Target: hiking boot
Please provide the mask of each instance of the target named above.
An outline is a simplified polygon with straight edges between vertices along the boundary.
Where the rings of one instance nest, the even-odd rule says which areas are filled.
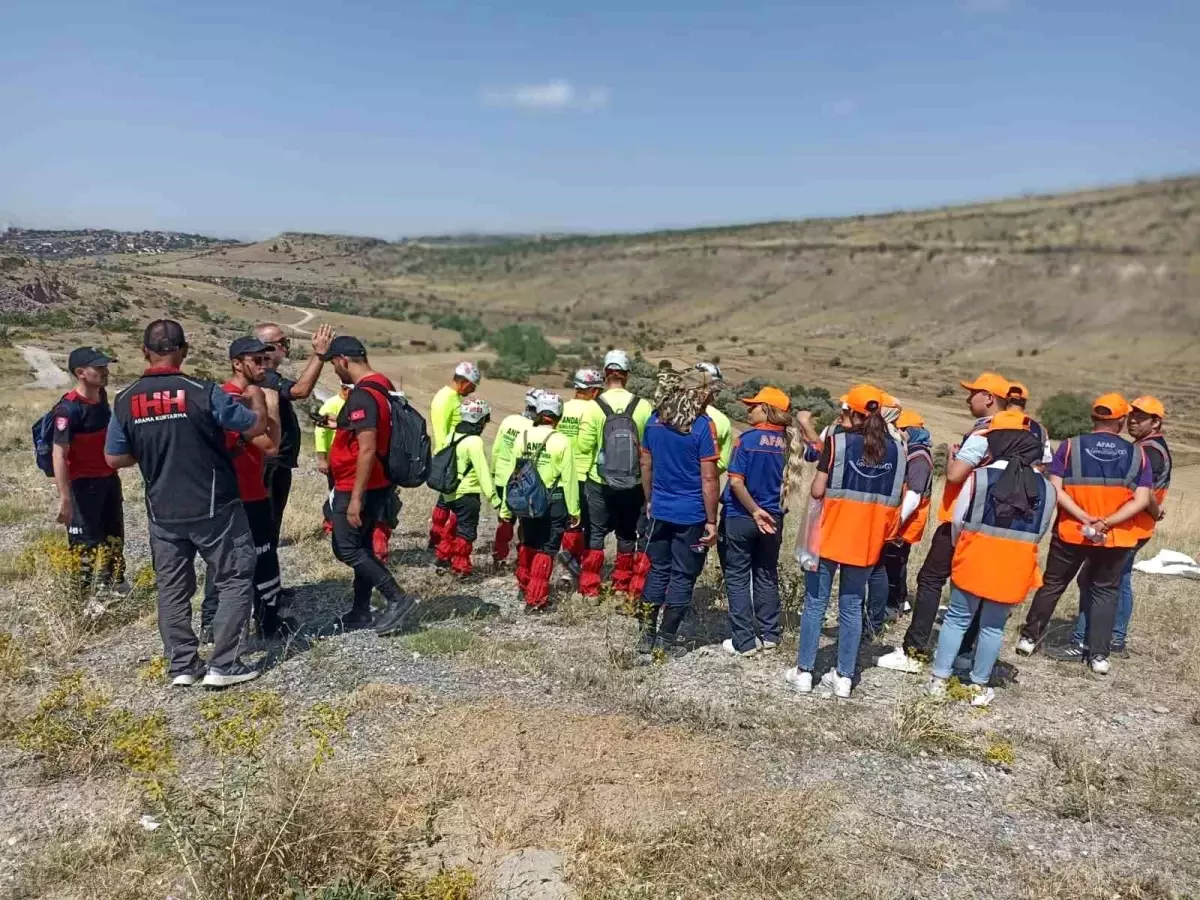
[[[345,631],[355,630],[370,627],[373,623],[373,614],[369,607],[366,609],[353,608],[351,611],[338,618],[338,626],[340,630]]]
[[[389,603],[377,621],[375,627],[376,634],[382,637],[387,637],[402,631],[411,614],[416,611],[418,604],[416,600],[409,596],[404,596],[400,599]]]
[[[1079,643],[1073,643],[1063,647],[1053,648],[1047,651],[1047,655],[1054,660],[1064,662],[1082,662],[1086,660],[1087,656],[1087,652],[1085,646]]]
[[[214,668],[209,668],[201,683],[207,688],[223,688],[253,680],[261,676],[261,671],[250,667],[239,661],[232,664],[222,669]]]
[[[171,676],[170,683],[172,687],[190,687],[200,682],[205,677],[207,670],[203,664],[198,661],[183,671]]]

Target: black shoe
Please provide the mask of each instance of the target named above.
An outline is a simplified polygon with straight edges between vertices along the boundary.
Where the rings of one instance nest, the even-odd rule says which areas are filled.
[[[390,602],[375,624],[375,632],[382,637],[390,636],[403,630],[408,619],[416,610],[419,604],[413,597],[405,596],[399,600]]]
[[[1045,654],[1054,660],[1064,662],[1085,662],[1088,654],[1083,644],[1072,643],[1064,647],[1049,648]]]
[[[657,633],[653,630],[642,630],[640,637],[635,649],[635,652],[640,655],[648,655],[652,653],[655,647]]]
[[[679,659],[686,655],[690,651],[687,645],[679,641],[677,635],[669,635],[659,634],[655,647],[656,650],[660,650],[668,659]]]
[[[449,560],[435,559],[435,568],[439,570],[451,570],[451,563]]]
[[[581,571],[581,567],[580,563],[572,554],[567,551],[560,551],[558,555],[558,562],[564,566],[570,573],[573,577],[578,578]]]
[[[212,625],[203,625],[200,631],[199,638],[198,638],[200,646],[211,645],[214,643],[214,633]]]
[[[347,631],[370,627],[374,621],[373,615],[369,607],[366,610],[355,608],[350,611],[339,618],[338,623],[341,630]]]
[[[1114,642],[1110,644],[1110,656],[1115,656],[1122,659],[1130,659],[1130,652],[1125,642],[1119,643]]]
[[[239,661],[221,669],[215,668],[209,668],[202,682],[203,686],[207,688],[223,688],[253,680],[261,676],[261,671],[250,667]]]

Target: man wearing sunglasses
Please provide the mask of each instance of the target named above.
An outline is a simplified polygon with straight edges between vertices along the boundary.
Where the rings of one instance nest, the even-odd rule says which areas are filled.
[[[293,402],[307,399],[315,388],[323,367],[322,355],[328,350],[334,331],[327,325],[318,326],[311,339],[312,352],[299,379],[292,381],[279,373],[278,367],[288,355],[292,341],[277,323],[262,323],[255,326],[253,335],[265,345],[266,376],[261,386],[267,390],[278,392],[281,433],[278,454],[268,459],[264,471],[264,481],[270,499],[273,522],[273,541],[278,544],[282,520],[290,492],[293,469],[297,468],[301,437],[299,422],[293,407]]]

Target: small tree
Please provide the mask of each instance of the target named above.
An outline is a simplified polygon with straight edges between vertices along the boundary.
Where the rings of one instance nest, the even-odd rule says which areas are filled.
[[[1072,393],[1057,393],[1047,398],[1040,408],[1039,417],[1053,439],[1065,439],[1090,431],[1092,427],[1091,414],[1091,404],[1084,396]]]

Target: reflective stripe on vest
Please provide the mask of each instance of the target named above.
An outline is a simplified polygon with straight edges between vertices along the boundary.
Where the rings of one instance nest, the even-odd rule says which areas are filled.
[[[1118,435],[1105,432],[1094,432],[1072,438],[1068,441],[1068,468],[1062,480],[1065,492],[1089,515],[1100,518],[1114,513],[1133,497],[1144,458],[1142,449]],[[1137,544],[1136,528],[1131,520],[1109,529],[1103,545],[1109,547],[1133,547]],[[1060,539],[1073,544],[1092,544],[1083,534],[1081,522],[1063,513],[1059,516],[1058,531]]]
[[[1169,448],[1164,437],[1160,434],[1154,434],[1136,443],[1147,456],[1154,453],[1159,454],[1163,461],[1162,471],[1154,478],[1153,491],[1157,503],[1161,506],[1165,503],[1170,485],[1173,462]],[[1158,521],[1147,512],[1141,512],[1132,521],[1132,526],[1135,536],[1139,541],[1150,538],[1153,534]]]
[[[901,526],[898,537],[908,544],[917,544],[922,540],[929,516],[933,486],[933,455],[927,447],[922,446],[908,453],[907,460],[909,462],[918,457],[924,458],[928,462],[930,474],[918,508],[906,522]]]
[[[820,556],[846,565],[873,566],[878,562],[885,542],[895,536],[899,522],[900,507],[905,488],[907,461],[902,444],[897,440],[888,438],[886,456],[879,466],[867,466],[862,459],[864,440],[861,434],[851,432],[836,435],[833,440],[833,462],[822,508]]]
[[[1038,562],[1038,544],[1050,527],[1056,505],[1051,487],[1045,478],[1039,478],[1039,494],[1033,517],[1028,520],[1002,525],[995,520],[995,505],[992,492],[1005,470],[986,468],[972,474],[972,501],[959,536],[952,565],[952,581],[960,589],[995,602],[1014,604],[1022,603],[1030,591],[1041,586],[1041,574]]]

